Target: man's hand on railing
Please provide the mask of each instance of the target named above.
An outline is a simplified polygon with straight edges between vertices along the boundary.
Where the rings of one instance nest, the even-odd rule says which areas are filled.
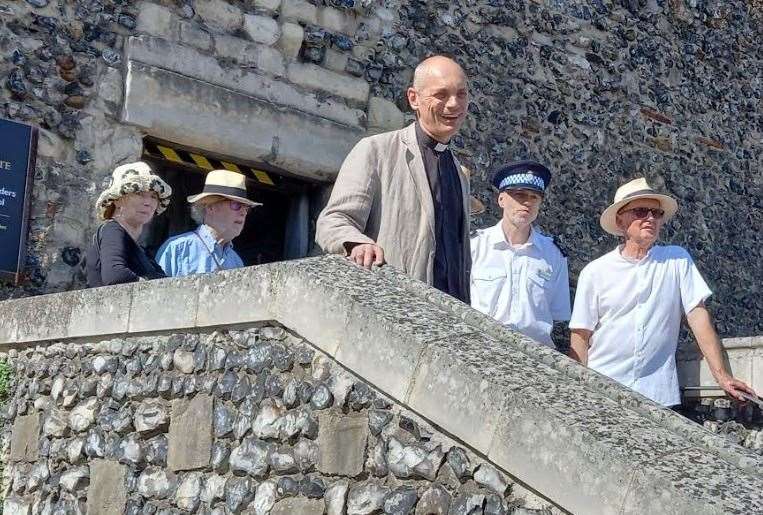
[[[358,265],[370,270],[373,264],[378,266],[384,264],[384,251],[379,245],[373,244],[357,244],[351,248],[348,258]]]

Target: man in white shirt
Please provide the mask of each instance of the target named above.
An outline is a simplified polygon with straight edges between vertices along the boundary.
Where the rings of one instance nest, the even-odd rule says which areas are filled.
[[[503,166],[495,172],[492,182],[499,192],[498,203],[503,212],[501,221],[492,227],[477,231],[471,242],[472,267],[470,281],[470,294],[472,307],[494,318],[503,324],[547,346],[554,347],[551,337],[554,320],[565,321],[570,318],[570,302],[567,260],[551,239],[540,233],[532,225],[538,215],[545,191],[551,181],[551,173],[545,166],[533,161],[522,161]]]
[[[680,398],[675,357],[681,319],[683,313],[717,383],[730,396],[742,400],[741,391],[754,395],[754,391],[727,371],[723,361],[720,342],[704,303],[712,293],[700,274],[687,251],[681,247],[655,245],[663,224],[677,212],[678,204],[672,197],[656,193],[643,177],[621,186],[615,194],[615,201],[601,214],[600,223],[604,231],[623,238],[623,243],[610,252],[588,264],[579,276],[571,322],[571,357],[633,389],[664,406],[680,405]]]

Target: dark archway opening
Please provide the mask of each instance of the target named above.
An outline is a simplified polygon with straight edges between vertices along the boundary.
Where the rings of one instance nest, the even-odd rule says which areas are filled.
[[[142,239],[150,254],[154,255],[163,242],[170,237],[195,229],[197,225],[191,215],[191,208],[185,198],[203,191],[205,174],[212,169],[226,168],[243,174],[247,179],[248,198],[264,205],[251,209],[243,232],[232,243],[246,266],[304,257],[308,255],[313,232],[310,218],[310,200],[320,188],[321,184],[307,181],[263,165],[253,165],[178,147],[171,144],[146,138],[143,158],[173,189],[172,202],[166,211],[154,219]]]

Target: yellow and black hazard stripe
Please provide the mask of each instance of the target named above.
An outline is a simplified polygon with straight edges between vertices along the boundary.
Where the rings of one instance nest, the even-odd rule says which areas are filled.
[[[171,162],[176,164],[200,169],[205,172],[217,169],[225,169],[242,174],[256,182],[258,186],[263,186],[269,189],[292,190],[297,186],[299,181],[292,180],[264,170],[216,158],[196,152],[175,148],[162,143],[150,140],[144,140],[144,152],[154,158]]]

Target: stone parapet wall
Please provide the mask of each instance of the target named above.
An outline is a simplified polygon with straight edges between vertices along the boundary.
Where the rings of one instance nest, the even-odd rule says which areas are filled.
[[[14,366],[15,391],[5,408],[10,463],[5,469],[5,514],[168,514],[172,513],[314,515],[409,514],[469,514],[549,513],[548,504],[511,481],[501,472],[384,395],[297,336],[275,325],[199,333],[179,333],[59,343],[7,354]]]
[[[54,342],[94,342],[110,335],[149,336],[158,332],[208,332],[209,328],[277,321],[395,404],[404,405],[412,420],[422,419],[437,432],[442,432],[510,478],[530,488],[559,507],[574,513],[747,513],[763,510],[763,479],[760,475],[761,455],[741,448],[553,351],[522,338],[462,304],[387,267],[370,274],[337,257],[324,257],[179,279],[172,279],[3,302],[0,338],[8,349],[38,348]],[[165,352],[165,361],[191,369],[191,350],[187,355]]]
[[[388,266],[380,271],[403,283],[407,292],[417,296],[424,296],[440,308],[448,310],[456,317],[501,341],[509,341],[521,352],[529,353],[541,359],[543,363],[565,375],[570,379],[603,394],[620,405],[631,409],[661,425],[667,424],[672,430],[696,445],[709,448],[713,454],[719,454],[734,463],[753,472],[761,465],[760,457],[750,453],[739,454],[740,449],[735,445],[737,438],[708,438],[707,432],[700,430],[697,424],[663,409],[652,402],[634,403],[633,396],[644,398],[614,381],[586,367],[582,367],[558,352],[537,344],[524,338],[516,339],[513,332],[498,324],[491,318],[438,291],[427,287],[420,282],[411,280]],[[687,363],[690,355],[697,359],[697,351],[679,349],[680,374],[691,384],[691,378],[687,374],[695,366],[700,366],[701,362]],[[758,340],[757,336],[749,338],[728,339],[732,354],[735,348],[745,348],[751,341],[754,346]],[[738,403],[732,410],[743,409],[752,415],[754,411],[750,403]],[[750,417],[740,416],[739,418],[758,427],[761,422]],[[734,404],[724,398],[720,403],[731,408]],[[713,416],[701,419],[716,420]],[[717,429],[714,425],[710,429]]]
[[[758,392],[763,392],[763,336],[750,336],[752,337],[730,338],[724,339],[722,343],[727,364],[734,376],[746,382]],[[696,349],[688,349],[681,349],[677,355],[677,362],[679,373],[679,379],[682,386],[695,387],[704,389],[689,390],[684,393],[688,397],[723,397],[723,392],[715,389],[716,384],[706,361]]]

